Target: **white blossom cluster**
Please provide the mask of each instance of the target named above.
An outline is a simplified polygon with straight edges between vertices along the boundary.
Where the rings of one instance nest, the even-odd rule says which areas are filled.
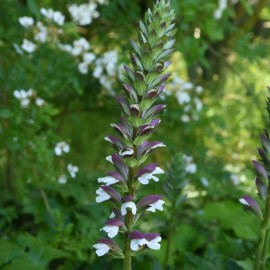
[[[33,18],[24,16],[24,17],[19,18],[19,22],[23,27],[32,29],[34,34],[34,42],[25,38],[21,47],[26,53],[32,53],[37,49],[38,45],[37,43],[43,43],[52,40],[56,41],[57,44],[60,49],[67,52],[75,58],[78,63],[78,69],[80,73],[87,74],[91,64],[93,64],[93,77],[98,79],[103,88],[107,90],[109,94],[114,94],[113,85],[116,81],[118,77],[121,81],[122,77],[123,66],[118,64],[118,56],[117,51],[113,50],[106,52],[99,58],[90,50],[90,44],[86,39],[82,37],[76,40],[74,40],[72,44],[63,44],[57,39],[57,34],[62,34],[64,30],[60,27],[65,23],[65,17],[61,12],[50,9],[41,8],[40,13],[46,18],[46,22],[48,25],[40,21],[35,22]],[[86,25],[91,23],[93,19],[99,16],[97,9],[98,5],[102,5],[105,4],[105,0],[90,0],[89,2],[81,5],[74,4],[69,6],[68,9],[71,14],[73,20],[80,25]],[[22,52],[16,46],[14,46],[18,53],[22,54]]]
[[[112,85],[116,80],[117,76],[119,77],[120,75],[118,63],[118,55],[117,51],[113,50],[110,51],[106,52],[105,52],[102,57],[98,58],[95,62],[95,68],[93,74],[95,78],[99,79],[100,84],[111,94],[114,94]]]
[[[228,0],[219,0],[218,3],[218,7],[214,12],[214,18],[217,19],[221,19],[222,15],[224,11],[227,7],[227,4]]]
[[[94,1],[92,0],[88,2],[90,3],[80,4],[82,5],[73,4],[70,6],[68,8],[69,13],[71,14],[72,20],[82,26],[88,25],[92,23],[93,20],[99,17],[99,13],[97,10],[98,4],[105,4],[105,2],[104,0],[100,0]]]
[[[174,93],[177,100],[179,104],[183,107],[184,113],[181,118],[182,123],[183,122],[188,122],[192,119],[196,121],[200,118],[199,117],[198,113],[202,110],[203,106],[203,102],[199,99],[198,95],[202,93],[203,91],[203,87],[199,85],[195,86],[193,83],[185,81],[175,74],[174,75],[172,81],[168,84],[167,88],[164,92],[165,95],[171,95],[171,93]]]
[[[192,156],[188,156],[185,154],[183,154],[183,159],[185,160],[186,164],[185,171],[188,173],[192,174],[196,173],[197,169],[197,165],[193,162],[193,158]]]
[[[54,11],[53,9],[49,9],[41,8],[40,13],[41,11],[41,14],[45,16],[48,20],[52,21],[61,26],[63,25],[65,20],[65,16],[59,11]]]
[[[60,34],[64,33],[62,29],[54,26],[53,27],[49,26],[45,26],[43,22],[39,21],[35,22],[33,18],[31,17],[24,16],[19,18],[19,22],[23,27],[27,29],[27,28],[32,27],[33,28],[34,36],[34,40],[40,43],[43,43],[47,41],[51,30],[52,34],[53,32],[52,37],[56,33]],[[40,9],[41,14],[45,16],[49,22],[53,22],[57,24],[58,26],[62,26],[63,25],[65,20],[65,16],[59,11],[54,11],[53,9],[49,9],[41,8],[41,11]],[[31,53],[35,51],[38,45],[29,40],[28,39],[24,39],[21,48],[28,53]]]
[[[82,63],[81,61],[78,65],[78,68],[79,72],[83,74],[87,74],[89,66],[96,58],[95,54],[93,52],[89,52],[90,46],[89,42],[84,38],[80,38],[80,39],[74,41],[73,44],[74,45],[66,44],[60,44],[59,42],[58,47],[61,49],[69,53],[73,56],[82,56]]]
[[[40,107],[45,104],[45,100],[39,97],[37,97],[35,91],[32,89],[28,89],[30,90],[26,91],[23,89],[19,90],[14,90],[13,95],[20,101],[21,107],[22,108],[27,108],[30,104],[32,99],[35,103],[38,107]]]

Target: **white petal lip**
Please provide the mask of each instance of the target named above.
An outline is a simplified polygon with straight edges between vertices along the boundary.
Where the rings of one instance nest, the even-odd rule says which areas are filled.
[[[97,195],[100,195],[96,198],[96,202],[99,203],[110,199],[111,198],[110,195],[109,195],[101,188],[99,188],[96,192]]]
[[[113,213],[115,212],[112,212],[109,217],[110,218],[115,218],[117,216]]]
[[[105,176],[107,177],[98,178],[98,183],[105,183],[107,187],[108,186],[114,184],[120,181],[118,181],[118,180],[110,176]]]
[[[160,181],[159,180],[156,176],[153,175],[156,174],[164,174],[164,170],[160,169],[162,168],[156,167],[154,171],[150,173],[146,173],[142,175],[139,178],[138,176],[138,180],[140,183],[145,185],[148,184],[150,179],[152,179],[156,182]]]
[[[145,239],[132,239],[131,242],[131,250],[136,251],[140,250],[139,249],[139,246],[142,246],[148,243],[149,242]]]
[[[146,210],[148,211],[155,212],[155,210],[158,210],[163,211],[163,204],[166,202],[162,200],[158,200],[158,201],[152,204],[149,204],[150,207],[147,209]]]
[[[108,245],[102,243],[98,243],[92,246],[96,249],[96,253],[99,257],[104,255],[109,252],[110,248]]]
[[[242,198],[240,199],[239,200],[239,201],[241,204],[249,206],[248,202],[243,198]]]
[[[136,215],[136,204],[134,202],[130,201],[123,203],[121,207],[121,213],[123,216],[127,214],[127,210],[126,210],[127,208],[131,209],[132,214],[135,215]]]
[[[157,236],[157,237],[150,241],[149,240],[147,244],[148,248],[156,250],[159,250],[160,248],[160,244],[157,242],[160,242],[162,240],[160,236]]]
[[[123,156],[128,155],[132,155],[134,153],[133,149],[129,149],[123,150],[123,149],[119,151],[119,155]]]
[[[107,156],[106,159],[108,161],[112,163],[113,163],[112,158],[112,156]]]
[[[108,225],[104,226],[101,230],[103,230],[108,233],[108,237],[111,238],[113,238],[118,234],[119,230],[119,226],[113,226]]]

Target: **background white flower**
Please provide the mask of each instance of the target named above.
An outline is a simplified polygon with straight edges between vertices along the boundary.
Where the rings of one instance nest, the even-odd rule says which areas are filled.
[[[72,178],[75,178],[76,176],[76,174],[79,170],[80,169],[76,166],[71,165],[73,164],[68,164],[67,168]]]

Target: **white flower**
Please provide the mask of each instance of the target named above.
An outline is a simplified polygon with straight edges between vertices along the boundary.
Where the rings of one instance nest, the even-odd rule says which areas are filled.
[[[63,44],[59,43],[58,46],[59,48],[70,53],[71,53],[72,49],[72,46],[69,44]]]
[[[113,163],[112,158],[112,156],[107,156],[106,159],[108,161],[111,163]]]
[[[109,217],[110,218],[115,218],[116,216],[114,212],[112,212]]]
[[[86,25],[91,24],[93,19],[98,17],[99,15],[99,14],[96,9],[97,8],[97,4],[92,2],[87,3],[89,4],[83,4],[79,5],[75,4],[71,5],[68,9],[72,17],[73,21],[77,22],[80,25]]]
[[[197,171],[197,167],[196,164],[187,164],[186,169],[185,167],[186,172],[188,172],[192,174],[193,174]]]
[[[189,103],[191,99],[188,93],[180,91],[179,90],[176,94],[176,98],[177,98],[179,104],[181,105],[185,103]]]
[[[93,73],[93,77],[98,78],[99,78],[103,71],[103,70],[102,66],[96,66]]]
[[[40,31],[40,32],[37,33],[34,38],[36,41],[44,43],[46,41],[47,37],[47,29],[43,24],[42,22],[37,22],[37,26]]]
[[[249,204],[244,198],[240,198],[242,199],[239,199],[239,201],[241,204],[249,206]]]
[[[181,85],[180,89],[183,90],[190,90],[195,86],[190,82],[185,82]]]
[[[43,15],[49,19],[53,19],[54,15],[54,13],[53,9],[50,9],[46,10],[45,8],[41,8],[40,13],[41,11],[42,16]]]
[[[198,94],[202,93],[203,91],[203,87],[199,85],[198,86],[197,85],[195,89]]]
[[[99,196],[96,198],[96,202],[99,203],[110,199],[111,198],[110,195],[109,195],[101,188],[99,188],[96,192],[96,194]]]
[[[163,204],[166,202],[162,200],[158,200],[158,201],[152,204],[149,204],[150,207],[147,209],[145,210],[148,211],[155,212],[156,209],[162,211],[163,211]]]
[[[88,52],[86,53],[84,53],[83,58],[83,62],[87,63],[88,65],[92,63],[95,59],[96,57],[94,53]]]
[[[187,115],[185,114],[181,116],[181,121],[185,123],[186,123],[190,121],[190,117]]]
[[[61,12],[57,11],[56,10],[53,14],[53,18],[54,22],[58,24],[59,25],[63,25],[64,23],[65,17]]]
[[[206,187],[209,186],[209,181],[204,177],[201,178],[202,185]]]
[[[23,27],[28,28],[28,27],[33,25],[34,23],[34,19],[31,17],[23,16],[25,17],[20,17],[19,20],[19,22]]]
[[[58,180],[58,183],[61,184],[66,184],[67,182],[67,180],[65,175],[61,175]]]
[[[132,239],[131,242],[131,250],[133,251],[137,251],[139,250],[139,246],[142,246],[148,243],[148,242],[147,240],[143,238],[144,239]]]
[[[118,180],[111,176],[105,176],[107,177],[99,178],[98,179],[98,183],[104,183],[108,186],[114,184],[118,182]]]
[[[68,164],[67,168],[72,178],[75,178],[76,176],[76,174],[79,170],[80,169],[76,166],[71,165],[73,164]]]
[[[220,19],[222,16],[222,12],[223,14],[222,10],[218,9],[214,11],[214,15],[215,19]]]
[[[38,97],[35,101],[36,105],[40,107],[45,103],[45,100],[41,98]]]
[[[30,101],[28,98],[26,99],[21,100],[21,107],[23,108],[27,108],[29,106],[30,102]]]
[[[235,184],[235,186],[239,184],[239,179],[238,175],[232,174],[231,174],[230,178],[233,184],[234,186]]]
[[[164,170],[160,169],[162,168],[156,167],[154,171],[150,173],[146,173],[142,175],[139,178],[138,176],[138,180],[141,184],[145,185],[148,184],[150,179],[152,179],[156,182],[160,181],[159,180],[156,176],[153,175],[158,174],[164,174]]]
[[[66,142],[62,141],[63,142],[58,142],[57,145],[56,144],[54,151],[55,149],[55,153],[58,157],[59,156],[63,153],[68,153],[70,151],[70,147],[69,146]]]
[[[108,245],[102,243],[98,243],[92,246],[96,249],[96,253],[99,257],[104,255],[109,252],[110,248]]]
[[[90,45],[86,39],[85,38],[81,38],[79,39],[74,41],[73,44],[74,47],[81,48],[82,50],[86,50],[90,49]]]
[[[195,96],[194,100],[196,107],[197,111],[201,111],[203,107],[203,105],[201,101],[196,97]]]
[[[197,171],[197,165],[193,163],[192,164],[193,158],[192,156],[188,156],[184,154],[183,157],[183,158],[186,162],[187,164],[185,170],[190,173],[193,174]]]
[[[22,99],[28,98],[26,97],[28,96],[26,91],[22,89],[20,90],[15,90],[13,93],[16,98],[21,100]]]
[[[80,73],[85,74],[87,74],[88,70],[88,64],[84,62],[81,62],[80,64],[79,62],[78,69],[80,72]]]
[[[119,226],[115,226],[108,225],[104,226],[101,230],[103,230],[108,233],[108,236],[109,238],[113,238],[118,234],[119,230]]]
[[[47,32],[43,31],[38,33],[34,36],[34,39],[39,42],[44,43],[46,40],[47,36]]]
[[[23,39],[23,43],[21,47],[22,47],[22,49],[29,53],[31,53],[36,49],[36,45],[32,42],[26,39]]]
[[[159,250],[160,248],[160,244],[157,242],[160,242],[162,240],[160,236],[157,236],[157,237],[150,241],[147,241],[147,244],[148,248],[156,250]]]
[[[135,215],[136,215],[136,204],[134,202],[130,201],[126,202],[124,202],[121,207],[121,213],[123,216],[127,214],[127,210],[126,210],[127,208],[131,209],[132,214]]]

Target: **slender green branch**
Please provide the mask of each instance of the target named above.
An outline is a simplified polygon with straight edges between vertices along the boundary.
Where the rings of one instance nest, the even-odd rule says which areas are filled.
[[[56,224],[57,226],[57,220],[55,218],[52,210],[49,203],[48,198],[43,188],[43,187],[38,188],[40,189],[40,191],[45,207],[49,215],[53,221],[55,225]]]

